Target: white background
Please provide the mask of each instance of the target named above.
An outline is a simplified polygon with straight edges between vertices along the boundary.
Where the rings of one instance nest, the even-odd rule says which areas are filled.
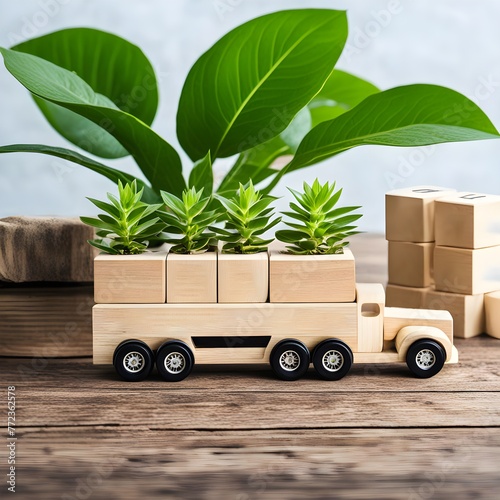
[[[262,14],[286,8],[321,7],[348,9],[350,32],[347,48],[337,66],[371,81],[383,89],[411,83],[432,83],[448,86],[470,97],[484,109],[498,128],[500,124],[500,4],[497,0],[357,0],[353,1],[259,0],[145,0],[141,1],[105,0],[49,0],[6,2],[0,2],[0,45],[8,47],[22,40],[67,27],[86,26],[113,32],[139,45],[154,64],[159,79],[161,103],[153,128],[176,147],[175,115],[183,81],[196,58],[226,32],[245,21]],[[361,204],[365,215],[360,224],[362,230],[384,231],[384,193],[392,188],[425,184],[448,186],[462,190],[500,194],[500,141],[484,141],[414,149],[379,147],[362,147],[285,178],[286,185],[298,188],[303,180],[336,180],[344,189],[343,204]],[[11,154],[0,156],[0,215],[80,215],[94,212],[85,196],[101,198],[115,187],[111,182],[81,167],[42,155]],[[25,91],[2,66],[0,70],[0,144],[35,143],[73,147],[52,130]],[[136,175],[141,174],[131,159],[122,159],[108,163]],[[184,171],[189,172],[190,164],[183,153]],[[282,185],[274,194],[286,196],[286,189]],[[285,198],[280,201],[280,209],[289,201]],[[227,168],[228,164],[217,164],[217,169]]]

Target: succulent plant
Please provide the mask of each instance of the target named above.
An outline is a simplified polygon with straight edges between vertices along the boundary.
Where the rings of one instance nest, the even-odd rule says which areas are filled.
[[[274,209],[268,206],[277,198],[269,196],[262,196],[255,188],[251,180],[246,188],[240,183],[239,188],[234,196],[230,199],[225,197],[216,195],[216,199],[221,203],[225,210],[224,214],[225,228],[210,227],[217,235],[219,240],[224,241],[223,251],[230,253],[248,254],[265,251],[274,238],[262,239],[262,235],[281,221],[281,216],[272,220]]]
[[[105,212],[105,214],[99,214],[98,218],[84,217],[80,218],[82,222],[98,229],[96,233],[99,239],[88,241],[91,245],[109,254],[140,254],[146,250],[150,240],[155,238],[161,233],[165,226],[158,217],[152,215],[160,208],[162,204],[146,204],[141,201],[144,190],[137,191],[137,180],[124,184],[118,180],[118,198],[109,193],[106,195],[111,203],[89,198],[94,205]]]
[[[357,226],[351,225],[360,218],[361,214],[347,214],[361,207],[346,207],[334,208],[339,200],[342,192],[342,188],[335,192],[335,182],[331,186],[328,181],[322,186],[317,178],[311,186],[304,182],[303,187],[303,194],[288,188],[298,203],[290,202],[291,211],[281,213],[299,222],[284,221],[291,229],[276,231],[276,238],[281,241],[290,244],[287,248],[290,254],[331,254],[342,253],[344,247],[349,243],[345,239],[360,232],[355,230]]]
[[[212,196],[203,197],[203,189],[197,191],[194,186],[189,189],[185,189],[182,193],[181,198],[161,190],[162,199],[170,212],[159,211],[158,215],[167,225],[165,232],[172,234],[179,235],[179,237],[168,237],[163,240],[174,245],[171,249],[172,252],[184,254],[200,253],[206,251],[213,245],[215,245],[214,234],[208,230],[209,226],[214,223],[220,214],[218,210],[210,210],[209,207],[212,201]]]

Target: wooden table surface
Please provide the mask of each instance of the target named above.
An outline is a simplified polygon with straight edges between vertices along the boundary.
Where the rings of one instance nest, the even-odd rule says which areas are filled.
[[[485,336],[456,342],[461,358],[459,365],[446,366],[438,376],[428,380],[414,379],[404,365],[355,365],[347,377],[337,382],[319,381],[312,371],[301,381],[289,383],[276,380],[267,367],[197,367],[188,379],[178,384],[163,383],[156,374],[146,382],[131,384],[118,380],[111,367],[94,367],[90,358],[60,359],[1,358],[2,386],[16,385],[17,402],[17,498],[30,499],[148,499],[152,498],[211,499],[359,499],[500,498],[500,341]],[[352,245],[358,264],[358,281],[386,281],[386,245],[380,236],[362,235]],[[7,459],[2,459],[1,497],[6,490],[5,471]]]

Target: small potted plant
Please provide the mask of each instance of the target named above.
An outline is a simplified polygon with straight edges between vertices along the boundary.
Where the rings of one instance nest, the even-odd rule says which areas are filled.
[[[239,188],[234,196],[230,199],[222,196],[215,196],[224,208],[224,228],[210,227],[217,235],[219,240],[223,242],[222,251],[218,256],[218,303],[251,303],[266,302],[268,298],[269,268],[269,256],[267,250],[268,246],[275,238],[264,239],[263,235],[280,222],[281,218],[273,218],[273,208],[269,206],[276,198],[269,196],[262,196],[255,188],[251,180],[246,187],[240,183]]]
[[[294,220],[286,222],[290,229],[276,231],[276,238],[287,244],[286,252],[271,252],[270,259],[271,302],[351,302],[355,300],[355,266],[353,254],[346,246],[348,237],[358,233],[354,224],[362,215],[350,213],[361,207],[336,207],[342,193],[341,189],[335,192],[335,182],[331,185],[327,182],[323,185],[316,179],[311,186],[304,182],[302,194],[289,188],[297,203],[290,202],[290,211],[282,214]]]
[[[105,213],[99,214],[97,218],[81,217],[82,222],[96,228],[99,239],[89,240],[90,244],[103,252],[94,259],[94,294],[96,303],[164,303],[166,294],[165,274],[166,260],[166,251],[160,248],[153,250],[147,249],[151,240],[159,237],[166,224],[153,214],[162,206],[158,204],[146,204],[141,201],[144,190],[137,191],[137,183],[135,179],[132,183],[123,184],[118,181],[118,198],[109,193],[107,194],[110,203],[89,198],[92,203]]]
[[[203,196],[204,188],[197,191],[195,187],[184,190],[180,198],[162,190],[161,195],[166,208],[170,211],[157,211],[158,215],[166,224],[165,232],[175,235],[164,239],[172,245],[167,256],[167,303],[217,303],[217,260],[216,243],[213,233],[208,230],[209,226],[215,222],[220,215],[218,210],[210,210],[212,196]]]

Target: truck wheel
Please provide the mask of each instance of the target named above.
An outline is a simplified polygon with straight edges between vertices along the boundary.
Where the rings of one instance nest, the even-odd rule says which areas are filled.
[[[338,380],[344,377],[349,371],[353,362],[353,355],[351,349],[343,342],[336,340],[325,340],[316,347],[313,354],[313,364],[318,375],[327,380]]]
[[[413,343],[407,351],[406,360],[408,367],[414,375],[420,378],[429,378],[437,374],[442,368],[446,359],[446,355],[442,346],[433,340],[429,339],[422,339]]]
[[[127,340],[118,345],[114,353],[113,360],[113,364],[117,373],[125,380],[131,382],[142,381],[150,374],[154,365],[154,356],[150,348],[144,342],[137,340]]]
[[[308,349],[302,342],[292,339],[280,341],[273,349],[270,356],[270,363],[274,372],[280,379],[288,381],[296,380],[303,376],[308,370],[310,362],[310,354]]]
[[[194,357],[190,348],[183,341],[167,341],[158,348],[156,358],[156,365],[159,373],[164,380],[171,382],[177,382],[186,378],[190,373],[194,365]]]

